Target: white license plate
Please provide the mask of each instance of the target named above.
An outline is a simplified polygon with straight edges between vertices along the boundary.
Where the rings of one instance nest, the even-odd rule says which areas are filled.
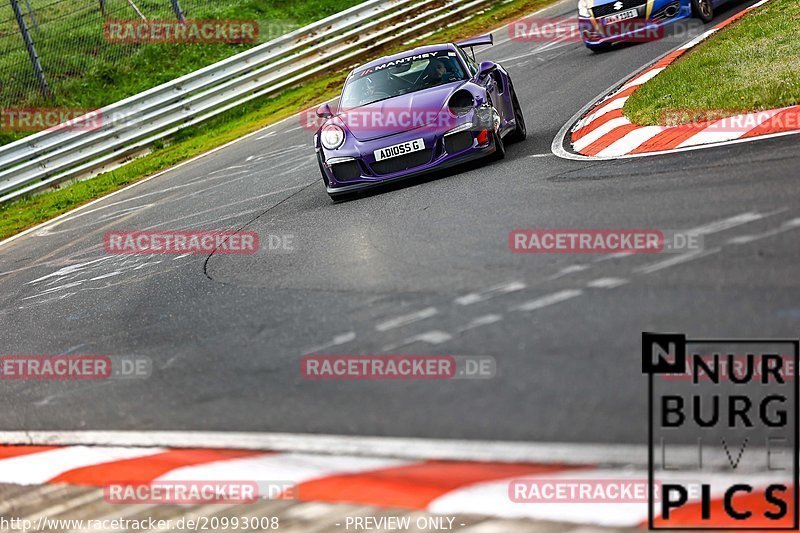
[[[382,148],[374,151],[375,160],[379,161],[404,155],[414,152],[423,150],[425,147],[423,138],[414,140],[394,145]]]
[[[634,8],[626,11],[607,16],[601,19],[603,25],[611,24],[625,20],[626,20],[638,17],[638,10]]]

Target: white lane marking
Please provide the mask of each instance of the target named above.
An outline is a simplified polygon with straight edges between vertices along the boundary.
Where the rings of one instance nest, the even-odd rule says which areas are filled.
[[[80,285],[86,280],[80,280],[75,282],[69,283],[44,290],[34,295],[21,298],[24,300],[40,297],[46,295],[62,290],[69,288],[75,287]]]
[[[577,264],[573,265],[570,265],[561,269],[560,271],[546,279],[550,280],[554,280],[573,273],[584,271],[589,269],[591,267],[588,265],[584,265]]]
[[[223,479],[227,481],[246,481],[255,480],[267,482],[279,481],[299,484],[309,480],[344,474],[404,466],[412,463],[407,460],[366,457],[360,457],[349,455],[315,455],[300,453],[285,453],[226,460],[201,465],[178,468],[159,477],[156,481],[210,481]]]
[[[179,255],[174,258],[173,257],[173,261],[178,261],[176,260],[182,259],[191,255],[193,255],[190,253],[186,253],[188,254],[183,254]]]
[[[610,120],[579,139],[573,143],[573,148],[577,151],[581,151],[610,132],[617,128],[629,125],[630,121],[624,117],[620,117]]]
[[[600,157],[611,157],[626,154],[634,150],[667,128],[660,126],[647,126],[638,128],[628,133],[597,154]]]
[[[524,289],[527,286],[521,282],[515,281],[509,283],[498,285],[482,291],[468,294],[464,296],[459,297],[454,300],[456,304],[464,306],[488,300],[495,296],[517,291]]]
[[[10,483],[23,485],[42,484],[68,471],[96,464],[153,455],[166,450],[159,448],[124,448],[120,447],[104,448],[94,448],[83,446],[72,447],[39,452],[0,460],[0,483]]]
[[[423,342],[436,345],[446,342],[452,339],[452,337],[449,333],[438,330],[433,330],[421,334],[410,337],[398,343],[385,346],[386,347],[381,348],[381,352],[390,352],[399,348],[419,342]]]
[[[278,132],[273,131],[268,133],[265,135],[261,135],[263,136],[256,137],[256,140],[262,140],[269,137],[273,136]]]
[[[485,325],[489,325],[498,322],[502,320],[502,315],[496,314],[488,314],[474,319],[464,326],[457,328],[457,333],[462,333]]]
[[[618,287],[628,283],[629,281],[625,279],[619,278],[609,277],[607,278],[599,278],[591,281],[587,283],[587,287],[596,288],[601,288],[610,289]]]
[[[574,298],[582,294],[582,290],[570,289],[550,294],[542,297],[522,304],[511,308],[510,311],[533,311]]]
[[[429,307],[422,310],[411,313],[390,319],[380,323],[375,326],[376,330],[381,332],[407,325],[415,322],[429,318],[438,314],[436,307]]]
[[[741,214],[702,225],[685,231],[685,233],[690,234],[707,235],[720,232],[734,227],[765,218],[768,215],[754,212],[747,212]]]
[[[732,244],[737,245],[749,243],[780,234],[800,227],[800,218],[796,218],[785,222],[779,227],[759,234],[743,235],[731,238],[727,242],[727,244]]]
[[[739,138],[746,133],[769,119],[778,112],[783,111],[783,109],[771,110],[725,118],[714,122],[681,143],[678,148],[703,144],[717,143]]]
[[[337,346],[344,344],[353,340],[357,337],[355,332],[348,332],[342,334],[336,335],[333,340],[325,344],[311,348],[303,352],[303,355],[306,355]]]
[[[544,153],[540,154],[534,154],[526,157],[529,158],[539,158],[552,156],[555,154],[551,153]]]
[[[659,262],[635,268],[633,272],[644,274],[650,274],[667,268],[710,256],[720,251],[719,247],[714,249],[688,252],[689,253],[680,254]]]
[[[25,283],[29,285],[32,284],[55,277],[58,277],[67,275],[83,269],[90,265],[111,259],[111,255],[90,261],[67,266],[62,268],[57,271]]]
[[[559,463],[573,465],[605,464],[647,466],[647,445],[635,445],[591,443],[540,443],[534,442],[407,438],[284,433],[165,431],[35,431],[0,431],[0,443],[11,445],[89,446],[232,449],[260,450],[280,452],[309,453],[424,459]],[[682,467],[695,467],[697,462],[697,447],[692,445],[670,447],[670,463]],[[709,453],[708,461],[703,463],[709,468],[717,466],[730,468],[729,460],[721,449],[718,455]],[[5,465],[28,456],[0,460],[0,479],[6,479]],[[752,449],[753,456],[766,457],[766,448]],[[154,453],[151,449],[138,449],[139,456]],[[50,468],[50,461],[41,461],[43,468]],[[62,449],[41,454],[66,453]],[[98,462],[96,454],[93,463]]]
[[[284,131],[284,133],[287,133],[300,130],[301,129],[303,129],[303,126],[301,125]]]
[[[89,281],[96,281],[115,276],[122,274],[123,273],[119,271],[115,271],[110,273],[101,275],[93,278],[89,279]]]

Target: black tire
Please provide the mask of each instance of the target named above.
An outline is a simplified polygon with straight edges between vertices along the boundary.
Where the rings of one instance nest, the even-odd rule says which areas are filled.
[[[495,161],[504,160],[506,153],[503,139],[502,139],[497,131],[492,133],[495,147],[495,151],[490,157],[490,161]]]
[[[527,130],[523,114],[515,91],[512,86],[511,90],[512,102],[516,127],[514,131],[507,135],[506,140],[510,143],[514,143],[524,141],[527,136]]]
[[[703,23],[710,23],[714,16],[714,9],[712,4],[712,0],[691,0],[692,11],[692,15],[696,18],[700,19]]]

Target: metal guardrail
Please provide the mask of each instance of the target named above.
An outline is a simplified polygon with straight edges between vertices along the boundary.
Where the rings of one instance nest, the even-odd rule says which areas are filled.
[[[0,147],[0,203],[70,180],[95,175],[183,128],[199,123],[255,98],[272,95],[331,69],[359,63],[365,52],[423,35],[475,11],[494,0],[371,0],[177,79],[110,105],[73,121],[69,127],[55,127]]]

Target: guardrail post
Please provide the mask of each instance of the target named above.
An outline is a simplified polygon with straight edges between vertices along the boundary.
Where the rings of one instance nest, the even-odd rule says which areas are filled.
[[[22,12],[19,5],[18,0],[9,0],[16,19],[34,70],[35,75],[41,92],[46,98],[52,98],[52,94],[46,80],[41,64],[40,60],[35,48]]]
[[[185,17],[178,0],[171,0],[172,6],[176,16],[180,22],[185,22]]]

